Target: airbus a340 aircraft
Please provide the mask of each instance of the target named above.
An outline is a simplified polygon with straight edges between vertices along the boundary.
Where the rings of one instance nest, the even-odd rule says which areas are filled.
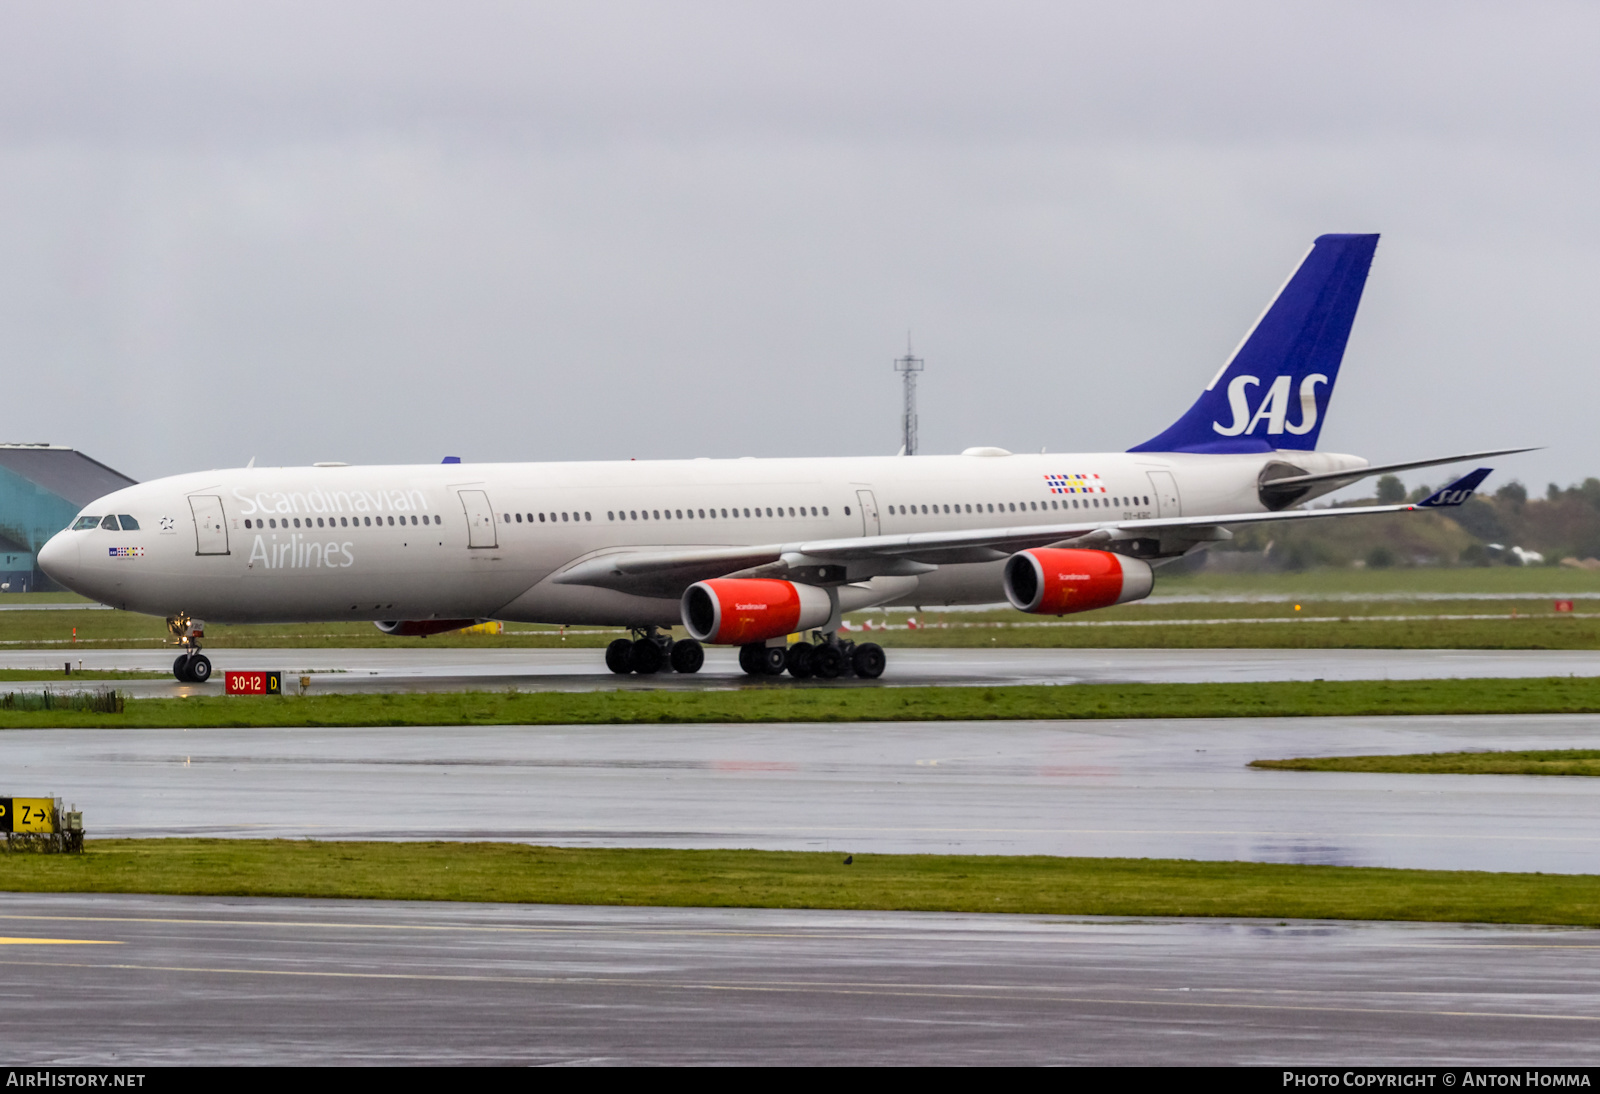
[[[199,647],[203,619],[234,623],[369,620],[389,634],[426,636],[489,620],[627,626],[636,637],[612,643],[605,660],[614,673],[699,670],[705,643],[737,645],[746,673],[878,677],[886,666],[881,647],[840,638],[841,613],[880,605],[1010,603],[1022,611],[1058,615],[1143,599],[1160,564],[1229,537],[1228,526],[1269,521],[1325,519],[1461,505],[1490,472],[1483,467],[1416,504],[1312,510],[1290,508],[1370,475],[1525,450],[1511,449],[1372,466],[1359,457],[1314,451],[1377,242],[1377,235],[1322,235],[1189,411],[1157,437],[1121,453],[1026,455],[979,447],[951,456],[368,466],[333,465],[203,471],[135,485],[100,498],[39,551],[40,568],[68,588],[116,607],[164,616],[185,650],[173,667],[177,679],[203,683],[212,669]]]

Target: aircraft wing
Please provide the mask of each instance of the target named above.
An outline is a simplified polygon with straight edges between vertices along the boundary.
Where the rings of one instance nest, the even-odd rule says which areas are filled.
[[[648,596],[676,596],[696,581],[738,574],[831,582],[835,576],[825,572],[831,563],[864,576],[925,573],[942,563],[997,561],[1016,551],[1050,545],[1092,548],[1118,540],[1166,534],[1196,541],[1225,538],[1224,526],[1334,518],[1459,507],[1467,501],[1492,469],[1480,468],[1418,502],[1389,505],[1181,517],[1110,520],[842,538],[741,547],[643,549],[598,556],[577,563],[551,577],[552,583],[602,587]]]

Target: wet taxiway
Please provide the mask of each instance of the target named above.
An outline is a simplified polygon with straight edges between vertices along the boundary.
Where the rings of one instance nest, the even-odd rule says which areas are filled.
[[[1581,1065],[1592,1063],[1600,1017],[1600,931],[1346,922],[1203,920],[1128,921],[1058,917],[805,911],[654,909],[3,893],[0,897],[0,961],[9,1007],[0,1031],[0,1052],[15,1065],[305,1064],[542,1063],[944,1064]]]
[[[1325,754],[1434,752],[1463,749],[1593,747],[1600,731],[1597,715],[1037,722],[155,730],[9,730],[0,735],[0,764],[12,793],[51,793],[81,807],[91,837],[164,835],[488,839],[580,846],[738,847],[813,850],[1163,857],[1457,869],[1600,873],[1600,780],[1504,776],[1395,775],[1258,770],[1246,766],[1252,759]]]
[[[890,649],[888,670],[880,680],[792,681],[788,676],[753,680],[740,672],[733,649],[708,649],[705,667],[699,674],[614,675],[605,669],[601,649],[370,649],[330,648],[322,649],[207,649],[215,669],[210,685],[182,685],[171,679],[118,682],[119,689],[136,696],[172,696],[206,691],[221,693],[224,670],[279,670],[293,677],[310,674],[315,692],[451,691],[456,690],[589,690],[618,688],[706,688],[756,686],[878,686],[1194,682],[1600,676],[1600,651],[1203,649]],[[170,672],[175,652],[168,648],[140,650],[0,650],[0,668],[62,670],[67,662],[87,669]],[[97,686],[65,676],[59,681],[5,683],[8,690]]]

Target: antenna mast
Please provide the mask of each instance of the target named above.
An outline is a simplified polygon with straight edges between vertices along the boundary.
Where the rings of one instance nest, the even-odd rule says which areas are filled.
[[[916,395],[917,375],[924,370],[924,360],[912,355],[911,341],[908,334],[907,354],[895,360],[893,368],[903,376],[903,413],[902,417],[903,453],[908,456],[916,455],[918,440],[918,422],[916,408]]]

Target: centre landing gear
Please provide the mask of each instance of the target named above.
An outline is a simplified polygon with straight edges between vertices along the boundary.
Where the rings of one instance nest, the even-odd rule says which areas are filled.
[[[777,675],[785,671],[788,664],[788,649],[783,646],[768,646],[763,643],[752,643],[740,647],[739,662],[741,669],[747,674],[753,676]]]
[[[185,648],[185,652],[174,661],[173,670],[175,678],[182,683],[206,683],[212,676],[212,665],[209,659],[200,652],[200,640],[203,636],[203,622],[181,615],[167,618],[168,630]]]
[[[668,659],[675,672],[692,674],[698,672],[704,663],[705,658],[704,647],[697,641],[692,638],[673,642]]]
[[[677,673],[696,673],[704,664],[704,650],[701,644],[693,639],[675,640],[652,627],[634,629],[635,638],[629,639],[617,639],[608,645],[605,657],[607,668],[614,673],[621,675],[636,673],[647,675],[657,673],[667,666]]]

